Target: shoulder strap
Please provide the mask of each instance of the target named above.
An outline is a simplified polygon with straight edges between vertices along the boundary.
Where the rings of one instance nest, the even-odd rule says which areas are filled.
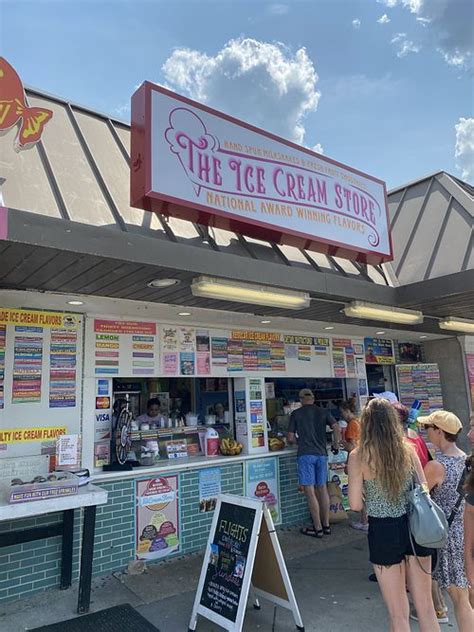
[[[461,504],[465,497],[463,489],[465,480],[467,474],[468,468],[467,461],[460,478],[456,490],[458,494],[458,498],[455,504],[447,521],[448,523],[448,528],[450,527],[458,511]]]

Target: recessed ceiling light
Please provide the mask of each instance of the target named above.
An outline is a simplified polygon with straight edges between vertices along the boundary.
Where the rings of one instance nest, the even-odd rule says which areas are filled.
[[[380,335],[385,334],[385,331],[376,331],[376,335]]]
[[[271,323],[271,320],[261,320],[260,323],[263,324],[267,324]]]
[[[67,302],[69,303],[67,304],[76,306],[83,305],[83,301],[76,300],[72,300]]]
[[[149,287],[156,288],[164,288],[179,284],[181,280],[177,279],[167,278],[164,278],[160,279],[155,279],[147,283],[148,288]]]
[[[179,312],[178,315],[181,316],[189,316],[192,314],[189,312]]]
[[[323,328],[326,330],[330,330],[334,329],[334,326],[327,326]]]
[[[425,339],[429,337],[426,335],[420,335],[420,339]]]

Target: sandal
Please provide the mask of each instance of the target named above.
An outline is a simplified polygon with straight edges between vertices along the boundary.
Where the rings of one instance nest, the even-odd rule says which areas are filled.
[[[331,530],[330,526],[324,526],[323,524],[322,530],[324,535],[331,535]]]
[[[300,533],[307,536],[314,537],[320,540],[323,536],[323,529],[319,530],[317,530],[311,527],[303,527],[300,529]]]

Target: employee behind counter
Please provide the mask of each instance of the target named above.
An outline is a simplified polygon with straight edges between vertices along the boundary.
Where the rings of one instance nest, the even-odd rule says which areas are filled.
[[[159,428],[165,428],[167,425],[167,421],[161,413],[161,405],[158,398],[150,398],[147,403],[147,412],[139,416],[136,420],[136,422],[140,430],[146,430],[148,429],[153,430]]]

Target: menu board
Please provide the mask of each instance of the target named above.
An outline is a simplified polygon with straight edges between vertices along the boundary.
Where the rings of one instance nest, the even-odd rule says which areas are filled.
[[[365,359],[367,364],[395,364],[394,350],[392,340],[377,338],[370,338],[366,337],[364,340],[365,350]]]
[[[230,632],[242,632],[245,613],[251,583],[253,594],[292,611],[297,629],[303,630],[304,626],[295,597],[272,518],[267,506],[259,500],[229,495],[219,495],[215,510],[199,580],[188,630],[196,630],[199,614]]]
[[[443,403],[440,377],[438,365],[434,363],[430,364],[415,364],[397,365],[396,369],[400,402],[410,408],[416,398],[422,405],[421,414],[427,414],[435,410],[442,409]]]
[[[110,376],[119,375],[123,377],[134,376],[152,376],[156,375],[158,353],[156,340],[157,326],[154,322],[144,321],[93,319],[94,371],[96,376]]]
[[[360,359],[362,359],[364,354],[364,348],[362,339],[332,338],[332,356],[334,376],[340,378],[346,378],[365,377],[365,371],[361,375],[360,364]]]
[[[3,457],[11,458],[38,455],[55,455],[57,436],[80,433],[80,421],[82,354],[83,317],[79,314],[38,310],[0,308],[0,430],[0,449]]]
[[[231,622],[236,622],[245,577],[249,570],[247,566],[249,551],[256,515],[256,508],[222,502],[219,508],[216,525],[209,547],[207,568],[199,604]]]

